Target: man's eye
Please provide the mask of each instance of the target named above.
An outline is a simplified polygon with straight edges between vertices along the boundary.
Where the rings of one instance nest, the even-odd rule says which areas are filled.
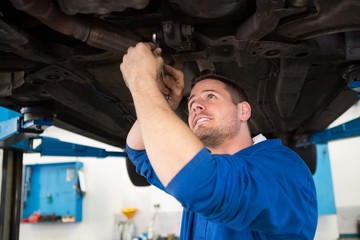
[[[208,99],[214,99],[216,96],[213,94],[209,94],[208,97]]]

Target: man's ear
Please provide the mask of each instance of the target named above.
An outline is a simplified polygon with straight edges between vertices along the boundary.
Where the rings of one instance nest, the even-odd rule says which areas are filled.
[[[245,101],[238,103],[239,117],[241,120],[246,121],[251,117],[251,107],[249,103]]]

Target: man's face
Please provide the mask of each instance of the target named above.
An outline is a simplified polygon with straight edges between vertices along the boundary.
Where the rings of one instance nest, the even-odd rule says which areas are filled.
[[[191,91],[188,103],[189,116],[188,123],[192,130],[207,147],[214,147],[220,144],[225,140],[239,133],[240,125],[240,120],[238,117],[238,107],[233,103],[230,95],[225,86],[225,84],[217,80],[205,79],[196,84]]]

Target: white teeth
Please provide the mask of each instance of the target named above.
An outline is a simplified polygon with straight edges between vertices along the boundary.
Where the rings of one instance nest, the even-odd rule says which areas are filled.
[[[202,122],[210,120],[207,118],[201,118],[195,123],[197,124]]]

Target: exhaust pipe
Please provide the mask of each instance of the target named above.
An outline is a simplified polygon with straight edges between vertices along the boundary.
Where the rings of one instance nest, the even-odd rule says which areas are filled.
[[[119,30],[118,26],[110,26],[97,23],[93,25],[83,19],[63,13],[57,6],[53,4],[51,0],[9,0],[15,8],[28,14],[34,17],[52,29],[63,34],[74,37],[74,38],[86,43],[90,46],[109,51],[124,53],[127,51],[128,47],[136,45],[142,39],[126,30]]]

